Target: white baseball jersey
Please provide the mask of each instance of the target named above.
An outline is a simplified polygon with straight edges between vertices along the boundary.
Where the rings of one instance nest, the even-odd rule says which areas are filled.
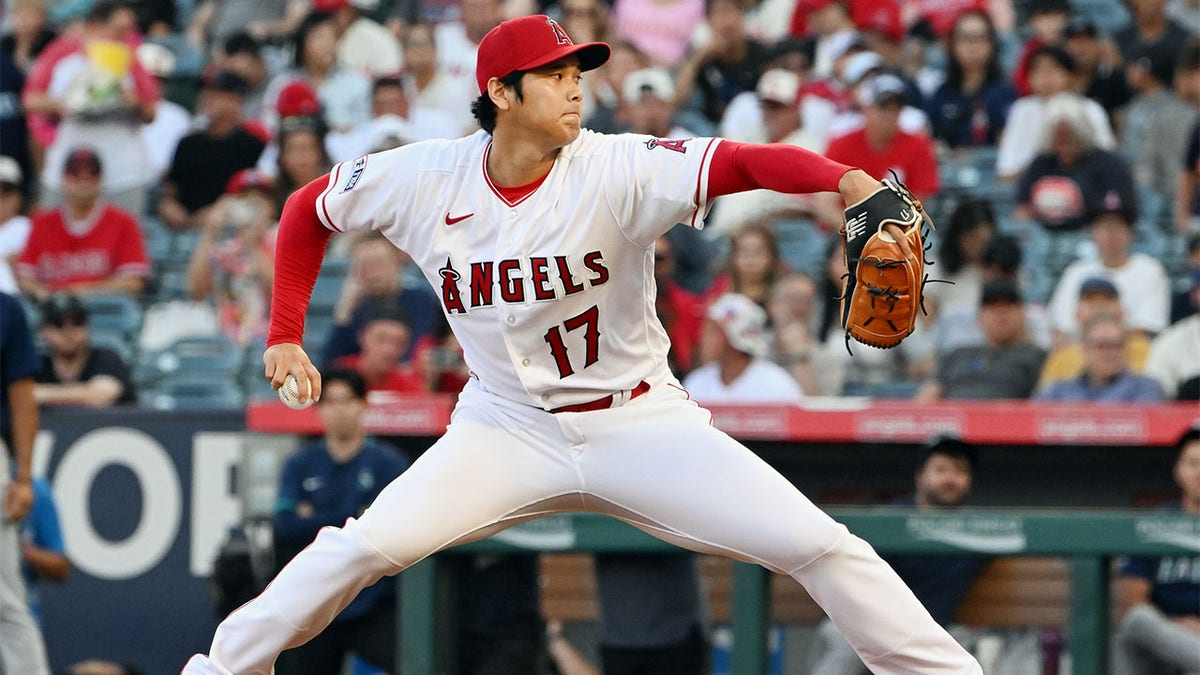
[[[441,298],[444,313],[463,348],[467,365],[485,388],[506,398],[550,409],[633,389],[642,381],[657,383],[671,378],[667,363],[669,340],[655,313],[652,247],[657,238],[679,221],[700,228],[707,209],[707,171],[718,139],[659,140],[647,136],[599,134],[584,130],[576,141],[563,148],[542,185],[527,197],[510,204],[490,181],[484,169],[491,137],[482,131],[463,139],[422,142],[340,163],[331,171],[329,184],[318,200],[317,211],[325,226],[335,231],[378,230],[415,260]]]

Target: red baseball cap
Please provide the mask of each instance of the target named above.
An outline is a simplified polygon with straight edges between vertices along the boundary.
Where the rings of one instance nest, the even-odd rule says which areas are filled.
[[[607,43],[594,42],[577,45],[573,43],[563,28],[554,20],[544,15],[531,15],[504,21],[487,33],[479,45],[477,53],[477,82],[481,93],[486,93],[488,81],[493,77],[501,78],[514,72],[535,69],[572,54],[579,56],[581,71],[592,70],[604,64],[610,58],[611,50]]]
[[[277,112],[281,118],[301,116],[312,116],[320,113],[321,107],[317,92],[310,84],[302,80],[295,80],[284,87],[280,92],[276,104]]]
[[[237,172],[228,180],[225,190],[225,194],[239,194],[249,189],[260,189],[270,191],[274,186],[272,179],[266,173],[254,168],[247,168]]]

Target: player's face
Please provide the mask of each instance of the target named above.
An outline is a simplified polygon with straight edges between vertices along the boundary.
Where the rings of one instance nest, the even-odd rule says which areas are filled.
[[[366,402],[356,397],[350,385],[342,381],[334,381],[324,385],[318,408],[319,414],[324,424],[327,435],[338,438],[355,435],[360,430],[362,417],[366,409]]]
[[[1174,467],[1174,478],[1181,489],[1186,500],[1193,503],[1200,501],[1200,441],[1192,441],[1184,446]]]
[[[970,465],[967,459],[934,453],[916,475],[916,490],[919,503],[932,506],[953,506],[961,503],[966,497],[971,488],[972,478]]]
[[[514,105],[511,110],[514,114],[508,116],[515,125],[543,142],[547,142],[554,148],[562,147],[574,141],[580,132],[583,96],[578,58],[571,56],[544,67],[527,72],[522,82],[523,100],[517,101],[515,96],[511,99]]]

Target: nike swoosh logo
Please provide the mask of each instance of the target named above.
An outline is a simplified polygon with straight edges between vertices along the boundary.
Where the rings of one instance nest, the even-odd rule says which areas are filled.
[[[449,225],[453,225],[466,219],[472,217],[475,213],[469,213],[465,215],[457,217],[452,217],[448,211],[445,217],[445,224],[449,226]]]

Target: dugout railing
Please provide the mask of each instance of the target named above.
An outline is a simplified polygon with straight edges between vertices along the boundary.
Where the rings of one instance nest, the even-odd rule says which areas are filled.
[[[1186,515],[1140,511],[1094,510],[975,509],[946,512],[892,508],[830,508],[832,515],[883,553],[976,553],[999,556],[1061,556],[1071,560],[1071,609],[1066,637],[1075,675],[1101,675],[1106,674],[1110,624],[1109,575],[1111,559],[1118,555],[1159,555],[1200,553],[1200,519]],[[582,513],[558,515],[526,523],[484,540],[451,549],[419,563],[400,574],[400,659],[403,673],[441,675],[449,655],[450,620],[444,603],[439,603],[439,560],[441,556],[490,552],[662,552],[675,548],[609,516]],[[740,562],[733,565],[732,672],[736,675],[761,675],[767,672],[767,634],[770,621],[769,572],[759,566]]]

